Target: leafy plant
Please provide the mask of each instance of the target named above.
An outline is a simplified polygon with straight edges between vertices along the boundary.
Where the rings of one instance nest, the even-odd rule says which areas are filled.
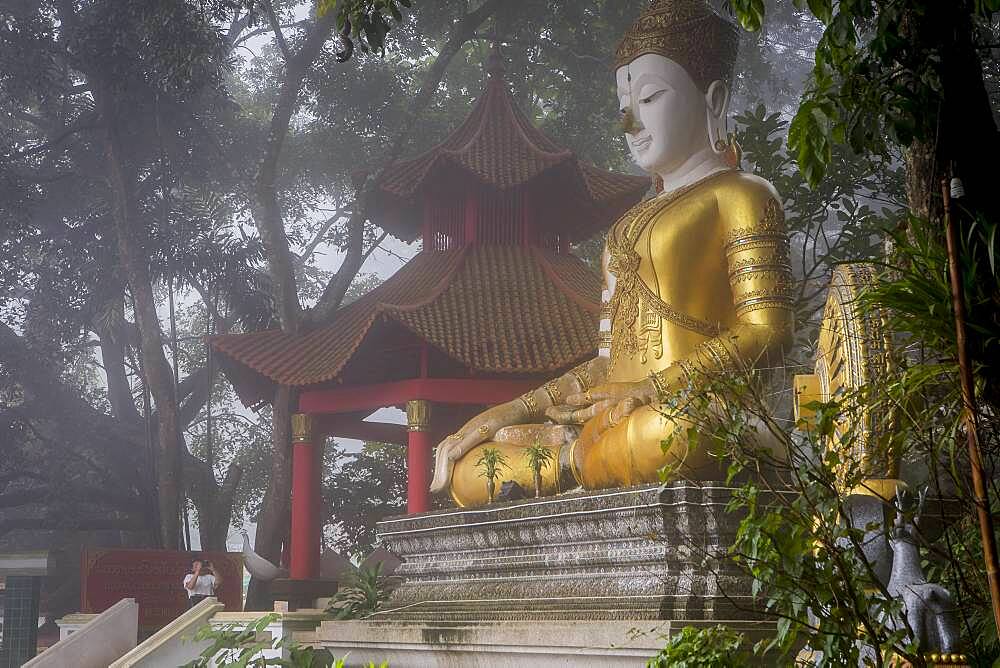
[[[813,186],[820,184],[833,163],[833,145],[846,143],[859,153],[885,154],[890,143],[909,147],[914,141],[935,138],[940,105],[944,97],[944,79],[949,73],[945,55],[940,34],[948,34],[954,43],[960,41],[950,33],[953,29],[971,32],[977,20],[988,19],[1000,6],[995,0],[978,0],[974,3],[943,3],[935,1],[883,2],[876,0],[794,0],[795,8],[809,11],[825,28],[815,51],[813,72],[789,129],[788,143],[806,180]],[[729,5],[744,28],[755,33],[764,26],[765,0],[729,0]],[[951,25],[934,26],[935,21]]]
[[[339,54],[337,59],[342,62],[349,60],[354,51],[354,42],[357,41],[363,52],[385,53],[385,39],[391,29],[390,19],[397,23],[401,23],[403,19],[401,8],[412,8],[412,0],[320,0],[317,11],[321,17],[331,10],[337,12],[337,27],[346,46],[346,50]]]
[[[265,633],[268,626],[280,618],[279,614],[268,614],[244,627],[233,624],[215,628],[208,624],[199,629],[194,637],[194,641],[211,641],[198,658],[186,664],[181,668],[345,668],[344,660],[335,658],[329,650],[302,645],[287,637],[268,639]],[[287,654],[288,658],[266,658],[265,652],[271,655]],[[388,664],[384,662],[380,668],[388,668]],[[369,664],[369,668],[374,668],[374,664]]]
[[[487,447],[482,450],[479,458],[475,463],[475,467],[480,469],[480,477],[486,477],[489,502],[493,502],[495,496],[496,486],[496,481],[499,477],[501,468],[510,468],[506,459],[499,449],[492,447]]]
[[[680,633],[670,638],[667,644],[657,656],[647,661],[646,668],[743,668],[750,665],[748,653],[744,648],[745,640],[743,635],[721,626],[699,629],[692,627],[684,627]]]
[[[541,470],[554,459],[552,451],[539,443],[535,443],[524,450],[523,455],[530,470],[532,470],[535,495],[536,499],[541,496],[542,480]]]
[[[327,608],[327,612],[333,614],[337,620],[361,619],[369,616],[378,610],[388,598],[389,591],[386,585],[387,578],[382,574],[383,563],[379,562],[372,566],[362,566],[357,572],[350,575],[345,583],[332,598]]]
[[[912,341],[940,354],[955,350],[957,345],[946,249],[940,242],[940,233],[926,220],[910,216],[905,233],[893,233],[894,257],[886,264],[882,279],[878,285],[860,297],[865,304],[884,307],[891,315],[892,328],[896,331],[919,333]],[[1000,405],[1000,281],[996,258],[1000,248],[995,221],[978,220],[960,237],[959,267],[966,308],[967,343],[982,398],[995,406]]]

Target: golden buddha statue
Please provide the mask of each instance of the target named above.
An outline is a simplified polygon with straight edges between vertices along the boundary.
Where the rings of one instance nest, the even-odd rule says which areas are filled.
[[[626,142],[635,162],[663,184],[658,195],[630,209],[609,231],[603,264],[605,280],[599,356],[515,400],[486,410],[438,445],[432,491],[449,491],[461,507],[486,503],[488,490],[475,465],[486,447],[498,448],[509,462],[501,477],[533,489],[533,475],[522,453],[527,446],[542,445],[553,455],[542,471],[543,493],[551,494],[577,487],[600,489],[659,481],[658,471],[669,463],[677,475],[698,479],[718,475],[711,455],[687,442],[689,421],[665,415],[663,400],[709,373],[729,373],[778,355],[792,332],[791,270],[781,201],[770,183],[738,170],[738,150],[726,134],[729,87],[738,46],[738,28],[709,8],[704,0],[656,0],[639,18],[616,51],[616,78]]]

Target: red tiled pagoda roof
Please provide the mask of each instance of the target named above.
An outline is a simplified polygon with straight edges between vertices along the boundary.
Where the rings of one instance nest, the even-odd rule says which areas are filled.
[[[567,212],[575,221],[567,230],[572,241],[585,239],[614,220],[643,197],[652,185],[648,177],[623,174],[604,170],[579,160],[573,152],[558,145],[540,131],[516,105],[506,82],[499,72],[495,71],[489,75],[485,92],[463,124],[444,141],[420,155],[394,163],[385,170],[379,183],[381,195],[376,206],[376,217],[385,228],[401,239],[410,240],[418,237],[422,213],[416,196],[438,176],[451,179],[455,168],[483,186],[505,191],[526,185],[545,174],[554,177],[558,192],[553,192],[552,181],[546,180],[546,192],[566,203],[573,201],[575,211]],[[567,221],[551,221],[555,226]],[[578,212],[586,213],[582,220]]]
[[[275,383],[303,388],[336,381],[366,339],[377,335],[385,325],[397,324],[468,369],[481,373],[526,374],[554,372],[586,359],[596,351],[600,287],[599,277],[575,256],[520,246],[469,246],[456,251],[422,251],[379,287],[338,311],[332,324],[298,335],[272,331],[212,337],[211,345],[224,356],[224,365],[242,400],[249,405],[270,398],[270,387]]]

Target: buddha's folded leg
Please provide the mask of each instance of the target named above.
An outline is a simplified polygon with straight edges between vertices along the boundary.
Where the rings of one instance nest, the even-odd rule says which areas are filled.
[[[670,478],[687,477],[701,478],[710,470],[715,472],[717,460],[713,458],[708,447],[698,439],[689,439],[689,434],[696,433],[693,422],[679,416],[666,414],[665,409],[658,405],[642,406],[613,427],[602,430],[602,425],[607,425],[607,417],[601,413],[584,425],[579,439],[573,447],[572,459],[574,474],[581,485],[588,489],[600,489],[661,481],[658,472],[669,464]]]
[[[660,471],[666,467],[666,479],[722,480],[728,450],[734,448],[779,462],[787,461],[787,453],[783,444],[761,419],[747,415],[744,432],[739,442],[722,442],[717,439],[717,428],[726,412],[714,401],[695,418],[692,413],[682,415],[659,404],[641,407],[615,426],[602,431],[601,425],[607,425],[607,416],[601,413],[583,426],[579,439],[572,446],[572,469],[577,482],[587,490],[661,482]]]

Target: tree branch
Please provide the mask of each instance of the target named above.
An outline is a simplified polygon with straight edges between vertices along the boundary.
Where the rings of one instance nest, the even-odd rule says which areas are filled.
[[[263,4],[266,12],[271,29],[275,35],[275,39],[285,59],[286,63],[290,61],[292,56],[287,43],[284,37],[281,26],[274,11],[271,0],[264,0]]]
[[[345,217],[345,213],[349,215],[348,207],[344,207],[337,210],[325,221],[309,243],[306,246],[302,253],[298,255],[297,262],[297,266],[301,268],[307,263],[334,224]]]
[[[275,105],[265,148],[255,183],[256,197],[254,219],[267,254],[269,270],[276,290],[275,298],[282,327],[285,331],[296,332],[300,324],[301,306],[298,296],[294,262],[284,228],[283,216],[277,197],[278,166],[293,114],[306,73],[321,51],[334,26],[336,12],[328,12],[317,19],[298,52],[286,61],[286,72]]]

